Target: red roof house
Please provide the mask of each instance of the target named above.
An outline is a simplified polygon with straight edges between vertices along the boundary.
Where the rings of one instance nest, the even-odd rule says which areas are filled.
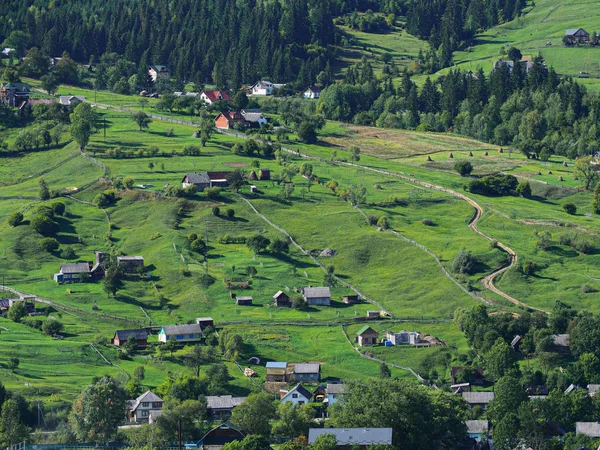
[[[232,111],[230,112],[223,112],[218,115],[215,120],[215,127],[221,129],[227,129],[232,128],[236,123],[240,123],[246,126],[246,120],[240,112]]]
[[[231,99],[225,91],[221,90],[213,90],[211,91],[202,91],[200,98],[204,101],[209,104],[222,100],[230,103]]]

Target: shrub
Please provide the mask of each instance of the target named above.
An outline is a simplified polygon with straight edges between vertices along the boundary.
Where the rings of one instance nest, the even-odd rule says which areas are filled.
[[[577,211],[577,208],[575,204],[568,202],[563,204],[563,209],[567,214],[571,215],[575,215]]]
[[[42,249],[43,250],[47,252],[55,252],[53,251],[59,250],[58,249],[60,245],[58,241],[54,238],[45,238],[40,241],[40,245]]]
[[[75,252],[71,247],[67,247],[62,250],[60,256],[63,259],[70,260],[75,259],[76,255]]]
[[[38,214],[31,220],[30,225],[35,231],[41,234],[46,236],[54,234],[59,231],[59,224],[47,216]]]
[[[199,281],[202,286],[207,287],[213,284],[214,284],[215,280],[211,275],[204,273],[205,274],[201,274],[199,278]]]
[[[235,213],[234,209],[230,208],[229,207],[226,211],[226,214],[229,219],[234,218],[235,214]]]
[[[168,186],[165,190],[165,194],[170,197],[181,197],[183,193],[183,191],[179,186],[175,185],[170,185],[172,186]]]
[[[472,164],[469,161],[463,160],[459,161],[457,161],[454,165],[454,169],[463,177],[469,176],[472,172],[473,168]]]
[[[116,198],[116,192],[113,190],[107,190],[103,192],[96,195],[93,200],[93,203],[97,205],[102,208],[110,205],[115,202]]]
[[[423,225],[428,226],[435,226],[435,224],[433,220],[429,219],[423,219],[422,222]]]
[[[50,335],[54,335],[59,333],[63,330],[64,326],[62,323],[57,320],[48,318],[43,323],[42,328],[42,332],[45,334]]]
[[[7,315],[8,319],[14,322],[20,322],[21,320],[27,313],[24,302],[18,301],[20,302],[14,302],[12,306],[10,307]]]
[[[591,293],[596,292],[596,289],[591,286],[588,284],[583,284],[582,287],[582,292],[585,293]]]
[[[518,184],[516,188],[516,193],[525,198],[530,198],[532,194],[531,186],[529,182],[525,181],[523,181]]]
[[[9,360],[8,367],[11,370],[16,370],[18,367],[20,363],[20,362],[19,358],[15,357],[11,357]]]
[[[7,220],[8,224],[11,226],[15,227],[22,223],[24,217],[22,213],[20,212],[15,212],[9,216]]]
[[[64,203],[59,201],[52,204],[52,209],[55,215],[62,216],[64,213],[66,209],[66,207]]]
[[[214,216],[219,216],[220,214],[220,208],[218,206],[214,206],[212,209],[212,212]]]
[[[382,229],[385,230],[389,229],[389,222],[387,218],[388,217],[383,216],[379,218],[379,219],[377,222],[377,226]]]
[[[527,261],[522,264],[521,271],[527,276],[533,276],[536,271],[538,267],[536,263],[531,261]]]
[[[192,197],[197,193],[197,189],[196,186],[192,185],[190,185],[183,189],[183,195],[187,197]]]
[[[470,274],[474,273],[477,260],[470,252],[463,249],[457,255],[454,260],[452,264],[452,269],[455,273],[471,275]]]
[[[123,184],[125,188],[130,189],[133,187],[134,183],[134,178],[130,177],[125,177],[123,180]]]
[[[211,188],[206,188],[204,192],[205,192],[206,197],[212,200],[215,200],[219,198],[221,194],[221,188],[217,187],[213,187]]]
[[[368,215],[367,214],[366,219],[367,224],[372,226],[377,224],[379,217],[378,217],[374,215]]]
[[[196,240],[197,238],[198,240],[198,235],[196,233],[192,233],[187,236],[187,237],[190,242],[192,242]]]
[[[472,179],[466,187],[471,193],[486,195],[510,195],[512,191],[516,189],[518,182],[517,178],[511,175],[494,174],[496,175],[487,176],[480,179]]]
[[[206,243],[201,239],[197,239],[193,241],[192,241],[190,245],[191,249],[196,252],[200,253],[204,253],[206,250]]]
[[[292,307],[296,309],[302,309],[306,308],[306,303],[304,299],[304,298],[297,296],[292,299]]]

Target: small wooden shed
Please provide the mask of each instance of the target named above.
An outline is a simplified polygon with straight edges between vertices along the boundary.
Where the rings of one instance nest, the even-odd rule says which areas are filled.
[[[251,296],[242,296],[240,297],[236,297],[236,305],[241,306],[250,306],[254,303],[252,303],[253,300]]]
[[[282,291],[278,291],[273,297],[275,306],[280,307],[287,307],[291,306],[291,300],[290,298],[287,294]]]
[[[361,298],[357,295],[344,295],[343,298],[343,303],[348,304],[355,304],[359,303],[360,299]]]
[[[356,336],[356,340],[361,347],[370,346],[376,345],[378,340],[378,333],[374,329],[367,325],[366,325],[357,332]]]

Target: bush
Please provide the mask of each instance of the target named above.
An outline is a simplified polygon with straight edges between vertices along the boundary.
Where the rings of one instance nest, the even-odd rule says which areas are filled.
[[[24,302],[19,301],[14,303],[10,308],[7,315],[8,319],[14,322],[20,322],[21,320],[27,313]]]
[[[40,241],[40,245],[42,249],[43,250],[50,253],[55,251],[58,250],[58,249],[60,245],[58,241],[54,238],[45,238]]]
[[[187,197],[192,197],[197,193],[197,189],[195,185],[190,185],[183,189],[183,195]]]
[[[61,216],[65,213],[66,207],[64,203],[62,202],[56,202],[52,204],[52,209],[55,215],[60,216]]]
[[[192,241],[190,245],[190,248],[194,251],[203,254],[206,250],[206,243],[201,239],[197,239],[193,241]]]
[[[571,215],[575,215],[577,211],[577,208],[575,204],[568,202],[563,204],[563,209],[567,214]]]
[[[170,185],[172,186],[168,186],[165,190],[165,194],[170,197],[181,197],[183,193],[183,191],[179,186],[175,185]]]
[[[454,165],[454,169],[463,177],[469,176],[472,172],[473,168],[472,164],[469,161],[463,160],[459,161],[457,161]]]
[[[388,217],[383,216],[379,218],[379,219],[377,222],[377,226],[382,229],[385,230],[389,229],[389,222],[387,218]]]
[[[8,224],[11,226],[15,227],[22,223],[24,217],[22,213],[20,212],[15,212],[9,216],[7,220]]]
[[[192,233],[187,236],[189,242],[192,242],[198,239],[198,235],[196,233]]]
[[[433,220],[429,219],[423,219],[422,222],[423,225],[428,226],[435,226],[435,224]]]
[[[226,210],[226,214],[229,219],[234,218],[235,214],[235,213],[234,209],[229,208]]]
[[[204,273],[206,274],[201,274],[199,278],[199,281],[202,286],[207,287],[213,284],[214,284],[215,280],[211,275]]]
[[[215,200],[219,198],[221,194],[221,188],[217,187],[213,187],[211,188],[207,188],[204,190],[206,197],[212,200]]]
[[[531,261],[527,261],[522,264],[521,271],[523,271],[521,272],[527,276],[533,276],[536,271],[538,267],[536,263]]]
[[[130,189],[133,187],[134,183],[134,178],[132,177],[125,177],[123,180],[123,185],[125,188]]]
[[[59,224],[46,215],[38,214],[31,220],[30,225],[34,230],[40,234],[47,236],[54,234],[59,231]]]
[[[306,308],[306,303],[304,299],[304,298],[297,296],[299,297],[294,297],[292,300],[292,307],[296,309],[302,309]]]
[[[97,205],[102,208],[110,205],[115,202],[116,198],[116,194],[114,190],[107,190],[103,192],[96,195],[93,200],[93,203]]]
[[[461,250],[457,255],[454,260],[452,264],[452,270],[456,273],[469,275],[474,273],[477,262],[477,259],[469,251]]]
[[[62,259],[69,260],[75,259],[76,255],[74,250],[70,247],[69,247],[62,249],[60,256]]]
[[[530,198],[532,194],[531,186],[529,182],[525,181],[523,181],[518,184],[516,188],[516,193],[525,198]]]
[[[367,224],[372,226],[377,224],[379,217],[378,217],[374,215],[368,215],[367,214],[366,219]]]
[[[42,331],[44,334],[51,335],[55,335],[59,333],[63,330],[64,326],[62,323],[57,320],[48,318],[43,323],[42,327]]]
[[[214,216],[219,216],[220,214],[220,208],[218,206],[214,206],[212,209],[212,212]]]
[[[480,179],[472,179],[466,187],[468,191],[476,194],[489,195],[497,195],[501,196],[506,195],[510,195],[516,188],[518,184],[517,178],[511,175],[494,174],[496,175],[487,176]]]

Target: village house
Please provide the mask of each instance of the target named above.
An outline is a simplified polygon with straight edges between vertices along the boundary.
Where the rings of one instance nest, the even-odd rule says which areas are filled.
[[[281,403],[291,403],[295,406],[297,405],[301,405],[310,403],[312,398],[312,394],[305,388],[299,382],[295,387],[288,391],[282,390],[280,392],[280,399]]]
[[[361,347],[377,345],[378,337],[378,333],[374,329],[367,325],[364,325],[356,334],[356,341]]]
[[[219,187],[228,187],[227,175],[231,172],[205,172],[198,174],[186,174],[182,180],[182,186],[184,189],[190,186],[195,186],[197,191],[202,191],[206,188]]]
[[[309,305],[330,306],[331,302],[331,295],[329,287],[307,287],[302,289],[302,293],[305,301]]]
[[[204,102],[208,104],[212,104],[218,101],[224,101],[229,102],[232,100],[227,93],[223,90],[214,90],[210,91],[202,91],[200,94],[200,99],[204,101]]]
[[[285,293],[282,291],[278,291],[273,297],[275,306],[280,307],[290,307],[291,305],[291,300],[289,296]]]
[[[576,29],[567,29],[565,32],[565,38],[567,42],[571,44],[584,43],[590,43],[590,35],[587,31],[582,28]]]
[[[167,325],[162,327],[158,336],[158,342],[165,343],[168,341],[174,340],[179,343],[196,342],[202,340],[202,332],[199,324],[186,324],[184,325]]]
[[[552,343],[553,352],[554,351],[562,355],[567,355],[570,353],[569,340],[569,334],[555,334],[550,336]]]
[[[290,371],[292,375],[293,380],[297,382],[302,382],[315,383],[320,380],[320,363],[295,363],[290,365]]]
[[[148,422],[151,411],[161,410],[163,407],[163,400],[152,392],[149,390],[134,400],[129,400],[127,403],[128,418],[130,422],[139,423]]]
[[[240,112],[242,116],[245,120],[248,125],[251,126],[259,127],[263,125],[266,125],[268,121],[266,117],[265,117],[260,110],[254,109],[249,109],[247,110],[245,109]]]
[[[250,296],[238,296],[240,297],[236,297],[236,305],[239,306],[251,306],[253,303],[253,298]]]
[[[266,381],[271,382],[287,382],[287,362],[266,362]]]
[[[576,435],[584,435],[593,438],[600,438],[600,422],[576,422]]]
[[[35,297],[25,296],[27,297],[22,297],[18,299],[0,298],[0,311],[5,312],[9,310],[13,305],[20,302],[24,302],[26,312],[31,315],[34,314],[35,308]]]
[[[159,78],[164,78],[169,79],[170,77],[169,71],[167,67],[163,65],[150,65],[148,68],[148,72],[153,82],[154,82]]]
[[[241,112],[233,111],[228,112],[221,112],[215,119],[215,128],[220,129],[229,129],[234,128],[235,124],[239,124],[245,127],[250,126],[244,117]]]
[[[215,420],[223,420],[231,417],[233,409],[245,401],[247,397],[233,397],[230,395],[226,395],[222,396],[206,396],[208,414]]]
[[[394,345],[415,345],[420,343],[421,341],[420,337],[420,333],[416,332],[411,332],[403,330],[397,333],[388,331],[386,335],[386,339]]]
[[[480,406],[483,410],[487,410],[488,405],[494,398],[494,392],[463,392],[462,395],[463,399],[467,402],[469,409],[473,409],[476,406]]]
[[[269,168],[260,168],[258,172],[258,179],[262,181],[267,181],[271,179],[271,173]]]
[[[304,92],[303,97],[309,99],[317,99],[319,98],[321,93],[321,89],[313,85],[310,85]]]
[[[466,382],[468,383],[462,383],[454,384],[450,386],[451,389],[453,394],[461,393],[466,392],[470,392],[471,390],[470,383]]]
[[[338,447],[347,446],[358,446],[362,447],[377,445],[392,445],[392,428],[310,428],[308,435],[308,444],[312,445],[320,435],[332,434],[335,437]]]
[[[85,102],[85,97],[80,95],[78,96],[72,95],[68,95],[70,96],[60,96],[59,98],[59,102],[61,105],[70,106],[75,106],[79,104],[80,103]]]
[[[260,95],[265,96],[272,95],[272,90],[273,92],[274,86],[272,82],[264,80],[266,81],[259,81],[257,82],[249,88],[251,95]]]
[[[214,328],[214,321],[212,317],[204,317],[200,318],[196,318],[196,325],[197,323],[200,327],[202,331],[203,330],[208,327]]]
[[[367,319],[377,319],[381,317],[380,312],[379,310],[368,310],[367,313]]]
[[[54,280],[58,283],[69,283],[86,281],[87,279],[91,278],[91,268],[89,263],[79,262],[81,263],[69,263],[61,264],[59,273],[54,274]]]
[[[489,421],[485,420],[466,420],[465,423],[467,430],[467,434],[469,438],[474,439],[478,443],[485,439],[488,440]]]
[[[26,102],[29,98],[31,90],[29,84],[25,83],[14,82],[12,83],[0,83],[0,102],[8,106],[14,107],[18,107]]]
[[[328,383],[326,388],[327,398],[327,402],[328,406],[331,406],[337,402],[343,394],[346,387],[346,384],[332,384]]]
[[[117,265],[122,268],[125,273],[132,273],[140,271],[144,268],[144,258],[141,256],[117,256]]]
[[[119,347],[123,345],[133,336],[135,339],[138,347],[145,347],[147,344],[148,334],[146,330],[142,329],[137,329],[133,330],[117,330],[111,342],[115,346]]]
[[[342,298],[344,304],[348,304],[350,305],[359,303],[360,299],[359,295],[344,295]]]
[[[197,444],[198,448],[206,450],[219,450],[226,444],[231,442],[243,440],[245,435],[241,430],[229,423],[224,423],[219,425],[218,425],[204,435]]]
[[[452,384],[457,384],[463,381],[469,381],[473,384],[480,385],[484,384],[485,380],[483,368],[479,367],[472,368],[472,369],[460,366],[452,366],[450,370],[450,375]],[[469,377],[472,379],[468,380],[464,379],[466,372],[472,372],[472,376]]]

